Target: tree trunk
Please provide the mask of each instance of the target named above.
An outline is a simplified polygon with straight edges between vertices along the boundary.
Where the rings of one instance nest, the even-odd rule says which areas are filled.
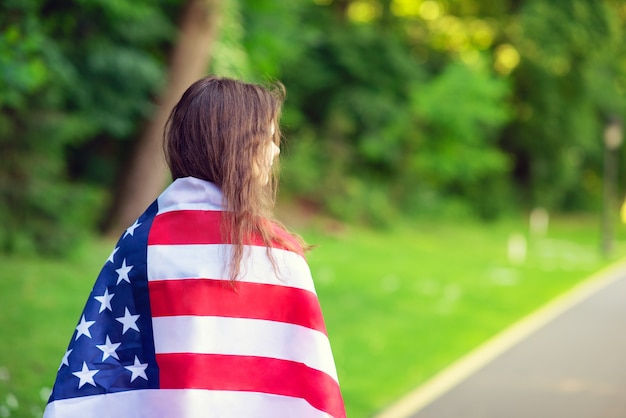
[[[221,11],[221,0],[188,0],[180,25],[179,36],[172,52],[167,84],[161,96],[154,116],[139,139],[132,158],[115,196],[111,214],[105,230],[107,236],[117,236],[132,223],[159,194],[167,183],[169,175],[162,148],[163,131],[170,112],[188,86],[206,74],[214,44],[218,33]]]

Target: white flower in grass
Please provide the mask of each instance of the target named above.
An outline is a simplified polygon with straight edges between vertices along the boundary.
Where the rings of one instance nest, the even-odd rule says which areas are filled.
[[[19,403],[17,397],[12,393],[8,393],[6,397],[6,401],[5,401],[7,406],[12,409],[16,409],[19,407]]]
[[[47,402],[51,394],[52,390],[51,388],[47,387],[42,387],[39,392],[40,398],[42,401]]]
[[[10,380],[10,376],[9,372],[7,368],[3,366],[0,366],[0,381],[8,381]]]

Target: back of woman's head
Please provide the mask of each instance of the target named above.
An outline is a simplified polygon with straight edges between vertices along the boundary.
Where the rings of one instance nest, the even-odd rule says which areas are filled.
[[[284,93],[283,87],[279,84],[272,91],[258,85],[230,79],[210,76],[197,81],[189,87],[173,110],[166,126],[165,149],[167,161],[174,179],[191,176],[212,182],[222,189],[228,210],[261,214],[272,208],[276,188],[274,176],[267,172],[266,181],[260,181],[259,167],[264,167],[265,152],[270,141],[279,144],[280,132],[278,124]]]
[[[279,237],[267,221],[271,216],[276,194],[276,176],[267,157],[272,143],[279,146],[280,132],[278,122],[285,93],[282,85],[278,84],[271,90],[258,85],[225,78],[209,76],[194,83],[188,88],[172,111],[166,126],[164,148],[168,165],[174,179],[191,176],[214,183],[221,189],[227,211],[223,231],[228,241],[234,244],[233,258],[231,262],[231,277],[236,278],[243,253],[243,246],[252,235],[258,234],[268,246]]]

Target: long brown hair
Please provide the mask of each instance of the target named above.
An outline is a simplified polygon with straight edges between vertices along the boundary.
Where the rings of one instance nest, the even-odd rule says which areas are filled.
[[[275,266],[268,248],[274,243],[295,251],[303,252],[302,242],[286,238],[272,221],[277,188],[277,169],[269,171],[267,182],[259,180],[259,169],[266,166],[268,140],[279,146],[281,136],[278,124],[285,95],[285,88],[279,82],[270,88],[226,78],[209,76],[197,81],[188,88],[172,111],[166,125],[164,147],[167,162],[174,179],[191,176],[214,183],[222,190],[226,212],[221,231],[225,240],[233,244],[232,258],[230,264],[230,279],[235,280],[240,272],[240,264],[244,254],[244,245],[255,237],[259,237],[268,249],[268,255]]]

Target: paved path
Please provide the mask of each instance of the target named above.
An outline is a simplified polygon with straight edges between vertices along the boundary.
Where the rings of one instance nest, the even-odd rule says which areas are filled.
[[[405,398],[379,416],[387,418],[617,418],[626,418],[626,265],[622,262],[593,278],[498,337]]]

